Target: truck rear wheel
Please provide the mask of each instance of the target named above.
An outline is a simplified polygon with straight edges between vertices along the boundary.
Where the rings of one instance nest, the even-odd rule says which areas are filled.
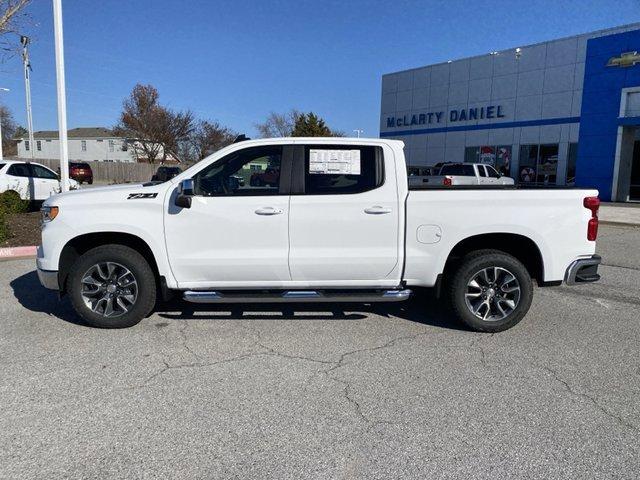
[[[132,326],[140,322],[153,309],[156,299],[156,283],[154,273],[145,258],[135,250],[126,246],[112,244],[100,246],[90,250],[78,258],[72,267],[67,280],[67,289],[74,309],[90,326],[101,328],[123,328]]]
[[[514,257],[498,250],[479,250],[466,255],[460,263],[451,280],[449,287],[450,300],[454,312],[460,320],[475,331],[488,332],[497,332],[506,330],[519,323],[529,310],[533,296],[533,283],[528,271],[522,263]]]

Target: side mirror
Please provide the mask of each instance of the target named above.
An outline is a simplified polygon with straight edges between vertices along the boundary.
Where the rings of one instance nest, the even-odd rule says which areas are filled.
[[[194,194],[194,183],[193,179],[186,179],[181,181],[178,187],[178,194],[175,200],[175,205],[182,208],[191,208],[192,198]]]

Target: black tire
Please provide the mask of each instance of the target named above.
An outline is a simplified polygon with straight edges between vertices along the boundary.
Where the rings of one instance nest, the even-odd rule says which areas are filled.
[[[533,297],[533,284],[530,274],[522,263],[514,257],[501,251],[487,249],[469,253],[460,261],[449,283],[449,299],[453,312],[461,321],[473,330],[481,332],[500,332],[515,326],[528,313]],[[481,303],[485,303],[476,314],[471,310]],[[487,284],[483,273],[486,268],[489,276]],[[510,280],[509,272],[515,279]],[[510,308],[513,302],[516,308]],[[507,314],[501,319],[505,310]]]
[[[67,280],[66,288],[71,300],[73,307],[80,317],[84,319],[88,325],[99,328],[126,328],[137,324],[151,312],[155,306],[157,288],[155,275],[146,259],[139,253],[133,249],[122,245],[110,244],[97,247],[88,251],[79,257],[73,265]],[[127,304],[129,310],[117,316],[106,316],[102,313],[94,311],[84,302],[82,277],[94,266],[106,262],[114,263],[127,269],[133,276],[136,283],[136,298],[132,304]]]

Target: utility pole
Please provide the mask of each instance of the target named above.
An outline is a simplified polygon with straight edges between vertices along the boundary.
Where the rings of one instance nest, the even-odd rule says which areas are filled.
[[[20,39],[23,49],[22,54],[24,71],[27,117],[27,123],[29,143],[29,151],[32,160],[34,157],[34,149],[35,149],[33,133],[32,110],[31,100],[30,77],[31,66],[30,63],[27,46],[30,40],[29,37],[22,35]]]
[[[60,155],[61,188],[64,193],[69,189],[68,173],[69,175],[68,160],[67,127],[66,106],[65,72],[64,67],[64,51],[63,38],[62,7],[61,0],[53,0],[55,48],[57,87],[58,119]]]
[[[3,153],[2,146],[3,148],[2,141],[2,120],[0,116],[0,161],[4,160],[3,159]],[[0,87],[0,91],[2,91],[6,92],[10,91],[8,88]]]
[[[360,138],[361,134],[364,133],[364,130],[360,129],[355,129],[352,131],[356,132],[357,136],[357,138]]]

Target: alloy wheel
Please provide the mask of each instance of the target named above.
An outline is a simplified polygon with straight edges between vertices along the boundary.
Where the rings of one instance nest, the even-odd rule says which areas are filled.
[[[484,321],[499,321],[504,319],[516,309],[520,301],[521,291],[520,285],[515,276],[505,268],[493,266],[483,269],[472,275],[466,287],[465,298],[466,305],[473,315]]]
[[[106,317],[117,317],[128,313],[135,304],[138,296],[138,286],[136,278],[130,270],[119,263],[111,262],[101,262],[89,268],[82,277],[81,284],[81,295],[86,306],[96,313]]]

